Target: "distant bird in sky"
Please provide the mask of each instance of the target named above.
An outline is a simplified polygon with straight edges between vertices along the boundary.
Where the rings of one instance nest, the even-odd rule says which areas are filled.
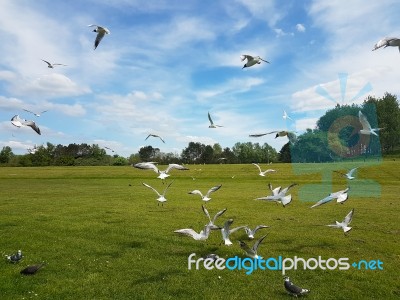
[[[229,246],[233,244],[230,239],[229,237],[231,233],[233,233],[245,227],[246,226],[242,226],[236,227],[231,229],[230,227],[232,224],[234,220],[232,219],[230,219],[225,222],[223,227],[221,230],[222,238],[224,242],[225,245]]]
[[[209,226],[211,230],[213,230],[222,229],[219,226],[215,225],[215,220],[223,214],[224,214],[227,209],[226,208],[216,213],[212,220],[208,211],[204,205],[202,205],[202,208],[204,213],[207,217],[209,220],[208,226]]]
[[[262,257],[258,255],[257,251],[259,246],[265,238],[268,235],[265,235],[258,240],[257,240],[251,248],[244,242],[243,241],[239,241],[239,244],[242,250],[244,250],[246,255],[252,258],[258,259]]]
[[[22,251],[20,250],[18,250],[17,253],[9,255],[6,255],[7,260],[13,263],[17,263],[18,262],[23,258]]]
[[[362,126],[362,128],[360,131],[361,134],[369,135],[373,134],[373,135],[377,136],[379,135],[375,132],[380,130],[384,128],[372,128],[368,120],[364,114],[360,111],[359,112],[359,120]]]
[[[253,230],[248,227],[249,226],[244,227],[244,229],[249,238],[250,239],[254,239],[254,236],[257,231],[264,228],[269,228],[269,226],[263,225],[257,225]]]
[[[283,112],[283,119],[286,119],[284,120],[289,119],[293,121],[293,119],[289,116],[285,110]]]
[[[358,169],[357,167],[352,169],[349,172],[345,173],[343,173],[339,171],[333,171],[340,174],[350,180],[355,179],[354,175],[353,177],[354,172]]]
[[[386,37],[380,40],[374,45],[374,49],[371,50],[374,51],[382,47],[386,48],[387,47],[389,46],[398,47],[400,53],[400,40],[399,38],[391,37]]]
[[[49,69],[50,68],[55,68],[53,67],[59,65],[62,66],[67,66],[67,65],[59,63],[51,63],[47,61],[42,59],[43,62],[47,63]]]
[[[133,167],[141,169],[150,169],[160,175],[156,178],[159,178],[163,180],[171,175],[168,174],[169,170],[170,172],[172,169],[183,170],[189,170],[189,169],[181,165],[177,164],[169,164],[167,168],[163,171],[159,170],[157,166],[153,163],[155,162],[143,162],[135,164],[134,163]]]
[[[284,286],[287,292],[291,295],[295,296],[296,298],[299,296],[301,296],[309,293],[310,291],[309,289],[305,289],[297,286],[293,284],[288,276],[285,276],[284,279]]]
[[[152,137],[156,137],[160,139],[164,144],[166,142],[158,135],[154,134],[150,134],[144,139],[146,140],[151,136]]]
[[[264,171],[262,171],[260,166],[258,165],[260,164],[255,163],[251,163],[254,165],[258,168],[259,172],[258,176],[259,174],[259,176],[263,176],[263,177],[267,175],[265,174],[272,172],[276,172],[276,170],[272,169],[268,169]]]
[[[177,233],[189,236],[196,240],[205,240],[209,237],[210,229],[211,229],[209,225],[205,225],[203,229],[198,233],[192,229],[191,228],[187,228],[183,229],[175,230],[174,233]]]
[[[161,203],[163,207],[163,203],[167,201],[167,199],[165,197],[166,192],[171,185],[174,181],[171,181],[168,185],[164,190],[162,194],[161,194],[155,189],[149,185],[145,183],[141,183],[145,186],[151,189],[159,196],[156,200],[158,201],[158,206]]]
[[[354,211],[354,207],[346,216],[342,222],[335,221],[335,224],[325,225],[327,226],[335,228],[342,228],[344,232],[345,234],[353,228],[348,226],[351,222],[353,217]]]
[[[94,32],[98,33],[97,34],[94,45],[94,50],[97,48],[100,42],[106,34],[110,34],[110,32],[106,27],[98,26],[100,25],[91,24],[87,26],[90,27],[97,27],[92,31]]]
[[[48,111],[48,110],[41,111],[40,113],[36,113],[26,109],[22,109],[25,111],[31,113],[37,117],[40,117],[41,115],[42,114]]]
[[[269,196],[256,198],[256,200],[264,200],[277,202],[282,204],[284,208],[288,204],[292,201],[292,197],[291,194],[287,195],[286,194],[290,188],[297,185],[298,184],[294,183],[287,187],[283,189],[280,187],[273,189],[272,190],[272,185],[269,183],[268,185],[270,190],[272,191],[272,195]]]
[[[104,148],[109,150],[113,152],[116,152],[114,150],[109,147],[105,146]]]
[[[254,56],[254,57],[250,55],[241,55],[241,61],[245,61],[243,60],[247,59],[247,61],[243,67],[242,69],[248,67],[250,67],[256,64],[261,64],[261,61],[263,61],[267,63],[269,63],[269,62],[263,59],[259,56]]]
[[[27,126],[31,127],[34,131],[40,135],[41,135],[40,129],[39,128],[34,121],[22,119],[18,116],[20,115],[15,115],[11,120],[12,125],[13,125],[19,128],[23,126]]]
[[[283,130],[281,131],[273,131],[265,133],[255,134],[251,134],[248,136],[253,137],[259,137],[274,133],[276,133],[275,138],[286,136],[288,137],[289,141],[293,144],[296,142],[297,138],[295,132]]]
[[[348,198],[348,192],[350,188],[349,187],[347,188],[334,193],[331,193],[326,197],[318,201],[318,202],[311,206],[311,208],[313,208],[322,205],[331,201],[335,199],[337,199],[337,203],[344,203]]]
[[[211,117],[209,111],[208,114],[208,118],[210,123],[209,128],[213,128],[222,127],[224,126],[214,124],[214,123]]]
[[[41,263],[43,264],[33,265],[29,266],[20,271],[21,274],[28,275],[32,275],[34,274],[45,265],[45,263]]]
[[[190,194],[195,194],[200,195],[202,200],[206,202],[210,200],[211,200],[210,195],[212,193],[220,189],[222,185],[223,184],[219,184],[221,185],[215,186],[209,189],[205,195],[203,195],[201,191],[197,190],[193,190],[188,193]]]

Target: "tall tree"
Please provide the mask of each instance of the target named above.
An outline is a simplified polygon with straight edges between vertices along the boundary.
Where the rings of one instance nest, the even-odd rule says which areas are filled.
[[[14,155],[12,151],[11,147],[7,146],[4,146],[0,152],[0,163],[7,163],[11,160]]]

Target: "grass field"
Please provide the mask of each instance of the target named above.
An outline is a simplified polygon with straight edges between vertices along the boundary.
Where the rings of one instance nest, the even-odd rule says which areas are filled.
[[[252,245],[242,229],[231,236],[232,246],[221,245],[221,234],[214,230],[207,241],[197,241],[173,232],[178,229],[189,228],[199,231],[208,222],[202,211],[200,196],[187,194],[194,189],[207,190],[214,185],[222,184],[222,188],[211,195],[212,200],[205,205],[212,215],[224,208],[228,209],[218,222],[221,226],[229,217],[234,219],[234,226],[266,224],[271,227],[256,233],[256,239],[267,233],[258,253],[264,257],[301,257],[305,259],[321,256],[326,259],[348,257],[350,263],[361,260],[381,260],[384,270],[359,270],[352,267],[348,270],[291,270],[286,272],[294,283],[311,290],[306,299],[399,299],[400,237],[399,213],[400,207],[400,161],[386,161],[377,163],[307,164],[302,165],[280,164],[271,165],[277,172],[261,178],[253,165],[188,165],[189,171],[172,171],[169,181],[175,180],[166,194],[167,202],[158,207],[155,193],[142,185],[142,181],[161,191],[165,187],[154,172],[126,167],[82,167],[0,168],[0,252],[2,256],[22,250],[25,258],[14,265],[5,260],[0,265],[0,299],[285,299],[292,298],[284,291],[282,271],[256,270],[250,275],[246,275],[244,270],[188,270],[188,256],[194,252],[197,258],[213,252],[224,258],[236,256],[245,257],[238,243],[239,238]],[[253,199],[268,194],[267,182],[284,187],[294,182],[300,184],[291,190],[293,200],[287,207]],[[331,192],[345,188],[348,184],[351,188],[348,200],[343,204],[332,202],[310,210],[311,205]],[[342,220],[353,207],[355,209],[351,232],[345,237],[342,230],[323,226]],[[25,266],[43,261],[48,264],[33,276],[21,276],[19,272]],[[348,182],[332,169],[349,169],[358,165],[357,179]]]

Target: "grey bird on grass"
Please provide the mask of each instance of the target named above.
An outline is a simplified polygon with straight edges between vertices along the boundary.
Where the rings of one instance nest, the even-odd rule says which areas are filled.
[[[15,253],[10,255],[6,255],[7,260],[11,262],[12,263],[18,263],[23,257],[22,251],[20,250],[18,250],[17,253]]]
[[[305,289],[295,285],[291,282],[289,277],[285,275],[284,280],[284,286],[286,290],[289,294],[294,296],[296,297],[305,295],[309,293],[310,291],[309,289]]]
[[[26,275],[32,275],[34,274],[40,269],[47,264],[45,263],[40,263],[42,264],[32,265],[31,265],[27,267],[20,271],[21,274]]]

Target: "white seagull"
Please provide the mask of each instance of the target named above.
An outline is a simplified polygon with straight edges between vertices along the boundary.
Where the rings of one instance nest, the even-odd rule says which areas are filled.
[[[18,250],[17,253],[9,255],[6,255],[7,260],[13,263],[17,263],[18,262],[23,258],[22,251],[20,250]]]
[[[291,194],[287,195],[286,194],[290,188],[297,185],[298,184],[294,183],[287,187],[283,189],[280,187],[273,189],[272,190],[272,186],[269,182],[268,186],[272,192],[272,195],[264,197],[256,198],[256,200],[261,200],[274,201],[278,203],[281,203],[284,207],[289,204],[292,200],[292,198]]]
[[[100,25],[91,24],[87,26],[90,27],[97,27],[92,31],[94,32],[98,33],[97,34],[94,45],[94,50],[96,49],[100,42],[106,34],[110,34],[110,32],[106,27],[98,26]]]
[[[171,175],[168,174],[169,171],[173,169],[182,170],[189,170],[189,169],[181,165],[177,164],[169,164],[166,170],[162,171],[160,171],[156,165],[155,166],[154,162],[142,162],[134,165],[133,166],[133,167],[141,169],[150,169],[160,175],[156,178],[159,178],[163,180]]]
[[[340,174],[350,180],[354,179],[355,177],[353,176],[354,172],[359,168],[358,167],[351,169],[349,172],[345,173],[343,173],[339,171],[333,171]]]
[[[34,131],[40,135],[41,135],[40,129],[39,128],[34,121],[22,119],[18,116],[20,115],[16,115],[11,119],[11,123],[15,126],[19,128],[23,126],[27,126],[31,127]]]
[[[375,132],[380,130],[384,128],[372,128],[365,115],[360,111],[359,112],[359,120],[362,126],[362,128],[360,131],[361,134],[369,135],[373,134],[373,135],[377,136],[379,135]]]
[[[145,140],[147,140],[150,136],[159,138],[164,144],[165,142],[159,135],[153,134],[149,134],[146,138]]]
[[[335,224],[325,225],[327,226],[335,228],[342,228],[344,232],[345,233],[346,233],[352,229],[352,227],[347,226],[351,223],[354,212],[354,207],[346,216],[342,222],[334,221],[336,222]]]
[[[67,66],[67,65],[59,63],[51,63],[47,61],[42,59],[43,62],[47,63],[49,69],[50,68],[55,68],[53,67],[59,65],[62,66]]]
[[[196,240],[206,240],[208,237],[210,233],[210,227],[209,225],[205,225],[203,229],[198,233],[193,230],[194,229],[188,228],[176,230],[173,232],[189,236]]]
[[[171,185],[174,181],[171,181],[168,186],[164,189],[163,193],[161,194],[155,189],[149,185],[145,183],[141,183],[145,186],[153,190],[158,196],[158,198],[156,199],[158,202],[158,206],[160,202],[161,203],[163,207],[163,203],[167,201],[167,199],[165,197],[166,192]]]
[[[296,298],[299,296],[304,295],[309,293],[310,291],[309,289],[305,289],[297,286],[293,284],[290,280],[288,276],[285,276],[284,279],[284,286],[287,292],[291,295],[295,296]]]
[[[297,138],[295,132],[283,130],[281,131],[273,131],[265,133],[255,134],[250,134],[249,137],[259,137],[274,133],[276,133],[275,138],[286,136],[288,137],[289,141],[293,144],[296,142]]]
[[[25,111],[31,113],[37,117],[40,117],[41,115],[42,114],[48,111],[48,110],[41,111],[40,113],[36,113],[26,109],[22,109]]]
[[[258,165],[260,164],[255,163],[251,163],[254,165],[258,168],[259,172],[259,174],[257,175],[262,176],[264,177],[266,173],[275,172],[277,171],[273,169],[268,169],[264,171],[262,171],[260,166]]]
[[[241,241],[239,241],[240,247],[244,250],[246,255],[252,258],[258,259],[259,258],[263,258],[257,254],[258,247],[265,238],[268,235],[265,235],[262,237],[254,243],[253,247],[250,248],[245,242]]]
[[[329,202],[335,199],[337,199],[337,203],[344,203],[348,198],[348,192],[350,188],[349,187],[347,188],[334,193],[330,193],[328,196],[323,199],[319,200],[318,202],[311,206],[311,208],[313,208]]]
[[[221,229],[220,227],[215,225],[215,222],[217,218],[223,214],[227,210],[226,208],[216,213],[212,220],[208,211],[204,205],[202,205],[202,207],[204,214],[208,217],[209,221],[208,225],[212,231],[213,230]]]
[[[220,189],[222,185],[223,184],[219,184],[221,185],[215,186],[209,189],[205,195],[203,195],[201,191],[197,190],[193,190],[188,193],[189,194],[195,194],[200,195],[202,200],[206,202],[210,200],[211,200],[210,195],[211,193],[216,191]]]
[[[283,119],[286,119],[284,120],[289,119],[293,121],[293,119],[289,116],[285,110],[283,112]]]
[[[374,49],[371,50],[374,51],[382,47],[387,48],[385,47],[391,46],[398,47],[400,53],[400,40],[399,38],[391,37],[386,37],[380,40],[374,45]]]
[[[214,124],[211,117],[209,111],[208,113],[208,118],[210,123],[209,128],[213,128],[222,127],[224,126]]]
[[[269,226],[263,225],[257,225],[252,231],[248,226],[244,227],[244,229],[249,238],[250,239],[254,239],[254,236],[256,232],[260,229],[267,228],[269,228]]]
[[[225,245],[229,246],[233,244],[229,238],[230,234],[235,232],[245,227],[246,226],[242,226],[236,227],[231,229],[230,227],[233,222],[233,219],[230,219],[225,222],[224,226],[221,230],[222,238],[223,240]]]
[[[254,57],[250,55],[241,55],[241,61],[245,61],[243,60],[247,59],[247,61],[243,67],[242,69],[248,67],[250,67],[256,64],[261,64],[261,61],[263,61],[267,63],[269,63],[269,62],[261,58],[260,56],[256,56]]]

